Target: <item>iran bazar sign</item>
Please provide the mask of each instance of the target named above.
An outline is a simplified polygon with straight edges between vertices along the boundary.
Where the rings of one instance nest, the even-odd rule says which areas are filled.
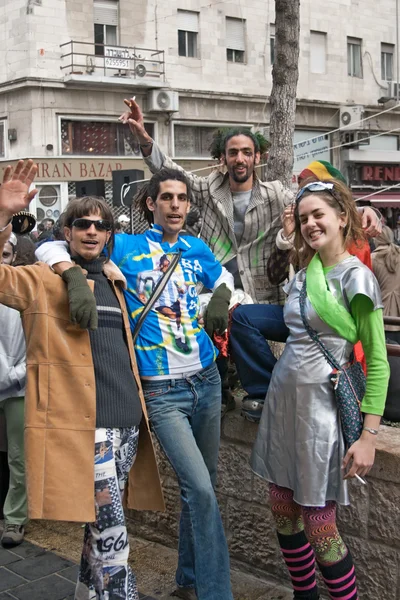
[[[112,172],[115,171],[129,169],[144,169],[146,178],[152,175],[142,159],[122,158],[98,158],[94,159],[63,157],[57,158],[35,158],[33,159],[38,168],[38,172],[36,180],[40,182],[57,182],[80,181],[96,179],[112,180]],[[176,162],[188,171],[209,167],[212,168],[216,164],[208,160],[180,160]],[[1,181],[5,169],[9,164],[14,168],[18,161],[16,160],[2,160],[0,163],[0,173]],[[209,171],[205,170],[201,174],[208,174]]]

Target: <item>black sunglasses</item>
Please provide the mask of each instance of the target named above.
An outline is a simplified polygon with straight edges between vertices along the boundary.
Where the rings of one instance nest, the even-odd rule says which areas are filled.
[[[83,230],[86,230],[90,228],[93,223],[97,231],[109,231],[112,229],[112,225],[110,221],[101,219],[99,220],[93,220],[86,218],[76,218],[72,223],[72,227]]]

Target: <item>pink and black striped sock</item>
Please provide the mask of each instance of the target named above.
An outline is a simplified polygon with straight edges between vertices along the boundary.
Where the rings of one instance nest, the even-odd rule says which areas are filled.
[[[331,599],[334,600],[358,600],[358,595],[356,581],[355,568],[349,550],[345,557],[337,563],[329,565],[325,565],[317,562],[326,585]]]
[[[294,591],[294,598],[300,600],[316,600],[319,598],[315,575],[316,569],[314,552],[305,535],[304,531],[291,535],[285,535],[277,533],[279,542],[283,556],[291,578]]]

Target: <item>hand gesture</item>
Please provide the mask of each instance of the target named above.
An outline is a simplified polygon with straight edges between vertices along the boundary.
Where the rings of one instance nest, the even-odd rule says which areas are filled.
[[[290,204],[292,205],[287,206],[282,214],[281,219],[283,230],[284,236],[287,240],[293,233],[295,228],[294,207],[294,204]]]
[[[379,217],[371,207],[364,207],[362,215],[362,227],[367,235],[371,237],[375,237],[381,233],[382,229],[382,224]]]
[[[19,160],[13,172],[10,165],[6,167],[3,178],[3,182],[0,188],[0,227],[4,226],[12,217],[16,213],[27,208],[29,204],[38,191],[36,188],[29,193],[29,189],[37,173],[37,167],[32,160]]]
[[[343,460],[342,468],[344,472],[344,479],[353,478],[356,474],[362,477],[368,474],[374,463],[375,455],[375,445],[374,441],[367,440],[362,437],[360,439],[351,445]]]
[[[151,139],[144,128],[144,121],[142,112],[134,97],[129,100],[125,99],[124,98],[124,102],[128,108],[118,119],[124,124],[128,124],[130,129],[133,134],[137,136],[139,143],[146,143],[152,140]]]

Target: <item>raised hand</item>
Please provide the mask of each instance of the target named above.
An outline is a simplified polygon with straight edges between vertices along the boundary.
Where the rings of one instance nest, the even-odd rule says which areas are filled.
[[[128,124],[131,131],[138,139],[140,144],[145,144],[151,142],[151,138],[146,131],[144,127],[144,121],[142,112],[134,97],[129,100],[124,99],[124,103],[129,108],[119,117],[119,121],[125,124]]]
[[[37,173],[37,167],[32,160],[19,160],[13,172],[11,165],[6,167],[3,178],[3,182],[0,188],[0,228],[9,222],[13,215],[18,212],[26,209],[38,190],[36,188],[29,193],[29,189]]]

